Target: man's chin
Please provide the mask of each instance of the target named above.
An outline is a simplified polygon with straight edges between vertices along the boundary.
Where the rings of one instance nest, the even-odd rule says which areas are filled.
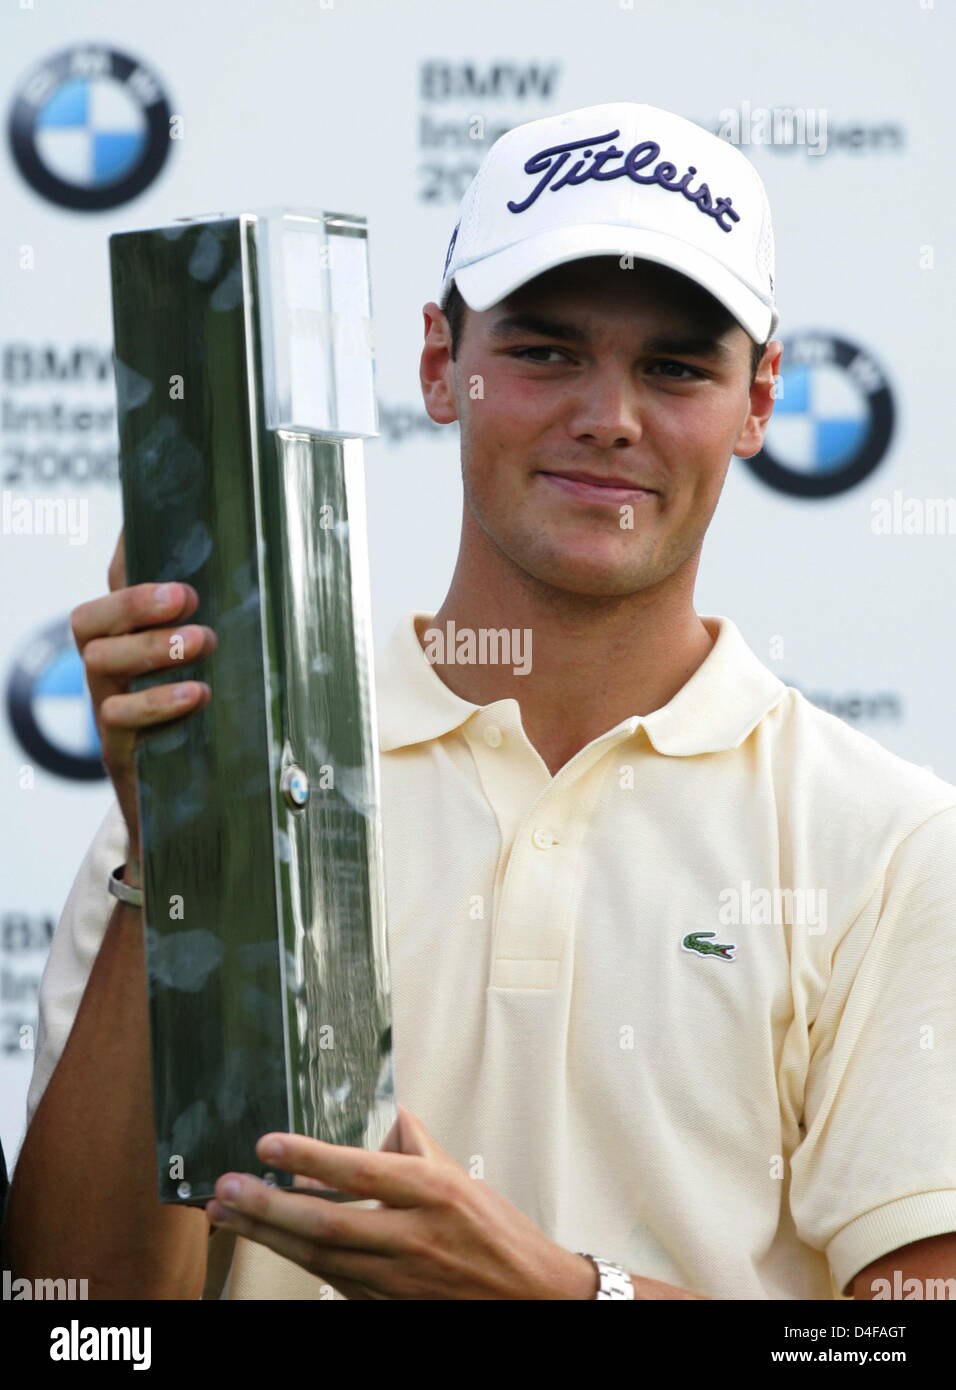
[[[605,599],[624,599],[653,585],[656,581],[656,576],[634,570],[634,566],[596,565],[592,562],[587,563],[555,565],[543,567],[534,573],[534,577],[554,590],[584,598]]]

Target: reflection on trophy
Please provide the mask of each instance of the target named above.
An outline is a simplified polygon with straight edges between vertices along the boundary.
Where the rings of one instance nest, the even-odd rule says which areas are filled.
[[[377,1149],[394,1121],[384,884],[361,440],[376,433],[366,228],[363,218],[307,210],[206,216],[110,237],[127,583],[185,580],[201,598],[191,621],[213,627],[219,644],[202,665],[167,668],[132,682],[135,691],[162,680],[207,679],[213,694],[207,707],[141,736],[137,752],[160,1198],[172,1202],[205,1203],[221,1173],[234,1168],[268,1177],[253,1150],[263,1132],[278,1130]],[[277,1185],[292,1186],[291,1175],[275,1173]]]

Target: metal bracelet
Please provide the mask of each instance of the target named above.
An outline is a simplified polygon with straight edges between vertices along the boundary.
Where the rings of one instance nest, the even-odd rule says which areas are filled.
[[[599,1276],[599,1288],[594,1296],[596,1300],[618,1299],[634,1299],[635,1295],[633,1283],[627,1271],[621,1267],[586,1252],[576,1252],[592,1262],[596,1268]]]
[[[141,887],[135,887],[125,883],[122,878],[126,867],[125,862],[113,870],[110,876],[108,887],[111,894],[129,905],[139,907],[143,907],[143,891]]]

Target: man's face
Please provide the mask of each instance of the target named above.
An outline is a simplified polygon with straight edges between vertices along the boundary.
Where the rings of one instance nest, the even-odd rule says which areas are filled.
[[[712,299],[682,276],[643,261],[624,271],[613,258],[590,258],[548,271],[484,313],[467,309],[458,360],[441,359],[442,316],[433,319],[423,355],[422,381],[431,418],[460,421],[466,529],[472,544],[491,544],[521,570],[556,589],[598,596],[628,595],[655,585],[686,564],[694,568],[733,454],[757,453],[771,408],[772,367],[765,361],[753,393],[750,387],[751,341],[739,324],[714,323]],[[596,485],[568,480],[571,473],[591,475]],[[621,486],[599,486],[611,478]]]

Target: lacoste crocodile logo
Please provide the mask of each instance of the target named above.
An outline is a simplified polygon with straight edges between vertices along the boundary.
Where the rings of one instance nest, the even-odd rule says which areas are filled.
[[[708,931],[698,931],[686,935],[681,942],[682,949],[704,955],[711,955],[724,960],[735,960],[736,944],[726,944],[714,942],[708,939],[714,937],[716,933]]]

